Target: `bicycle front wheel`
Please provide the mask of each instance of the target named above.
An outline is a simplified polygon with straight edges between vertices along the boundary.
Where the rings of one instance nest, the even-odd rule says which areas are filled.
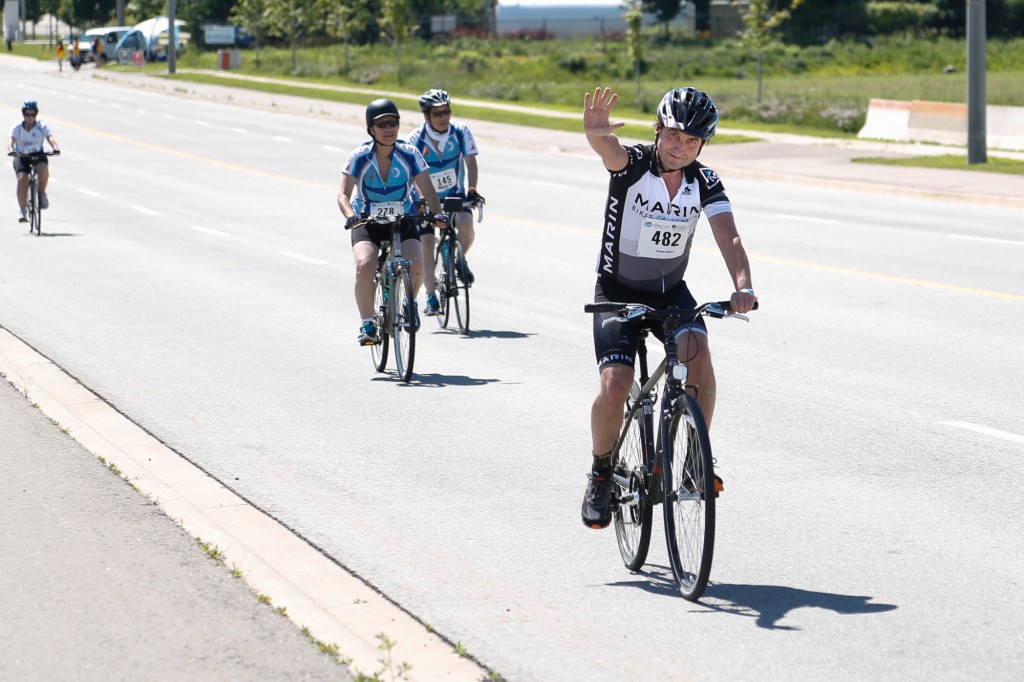
[[[664,518],[669,560],[682,596],[691,601],[698,601],[706,589],[710,574],[714,552],[716,496],[711,448],[705,421],[696,400],[687,393],[676,401],[670,423],[669,440],[663,449]]]
[[[625,565],[631,571],[639,570],[645,562],[648,553],[652,526],[652,501],[649,495],[649,478],[645,454],[645,427],[642,407],[639,403],[640,387],[634,382],[630,395],[630,407],[613,454],[613,478],[615,485],[614,493],[619,501],[614,516],[614,523],[620,554]]]
[[[388,320],[388,301],[385,293],[386,283],[386,275],[378,270],[375,281],[374,300],[374,322],[378,335],[378,342],[370,346],[374,367],[377,372],[384,372],[388,358],[389,340],[387,324]]]
[[[446,241],[442,238],[438,238],[435,249],[435,279],[436,293],[440,309],[440,313],[436,318],[440,328],[446,329],[448,325],[450,312],[450,307],[448,303],[450,284],[446,262],[447,260],[444,255]]]
[[[415,352],[415,341],[418,322],[414,308],[415,302],[412,292],[411,275],[407,272],[401,272],[395,280],[391,296],[395,297],[395,304],[396,317],[392,326],[394,345],[395,360],[399,377],[402,381],[408,383],[412,377]]]
[[[453,286],[450,301],[454,306],[457,326],[461,334],[468,335],[470,330],[470,286],[463,280],[457,280],[453,276],[452,280]],[[453,269],[457,269],[464,262],[464,256],[461,244],[455,239],[452,243],[452,261]]]
[[[39,190],[37,182],[33,179],[28,188],[28,195],[27,210],[29,214],[30,226],[30,233],[34,233],[37,236],[41,234],[41,212],[39,200]]]

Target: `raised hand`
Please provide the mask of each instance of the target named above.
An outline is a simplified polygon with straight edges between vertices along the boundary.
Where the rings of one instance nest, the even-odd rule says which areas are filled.
[[[597,86],[592,97],[589,92],[585,94],[585,99],[583,117],[584,130],[587,135],[593,137],[604,137],[610,135],[616,130],[624,126],[625,122],[610,123],[610,113],[616,104],[618,99],[617,93],[613,93],[610,88]]]

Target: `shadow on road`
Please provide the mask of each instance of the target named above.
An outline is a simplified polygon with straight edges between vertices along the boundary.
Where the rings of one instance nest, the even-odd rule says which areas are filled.
[[[777,624],[790,612],[799,608],[811,607],[830,610],[843,615],[880,613],[894,610],[898,606],[891,604],[869,603],[872,597],[816,592],[782,586],[730,584],[710,584],[700,602],[707,609],[755,618],[758,627],[777,630],[799,630],[800,628]]]
[[[478,338],[515,339],[527,338],[536,334],[532,333],[527,333],[512,331],[490,330],[483,330],[471,329],[468,336],[462,336],[467,339]],[[437,329],[434,333],[448,334],[453,336],[460,335],[458,331]]]
[[[24,236],[29,237],[43,238],[50,237],[77,237],[82,235],[74,233],[44,232],[40,233],[42,234],[36,235],[26,233]]]
[[[427,374],[414,373],[409,384],[401,384],[399,378],[394,372],[389,370],[387,373],[375,374],[371,381],[389,381],[398,383],[404,387],[434,387],[432,388],[451,386],[479,386],[499,382],[499,379],[477,379],[461,375]]]

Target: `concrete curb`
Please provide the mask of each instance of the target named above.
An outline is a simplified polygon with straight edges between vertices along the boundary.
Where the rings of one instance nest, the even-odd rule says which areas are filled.
[[[225,565],[240,570],[244,579],[256,593],[269,596],[274,607],[285,607],[287,617],[322,643],[337,645],[340,655],[354,671],[377,671],[382,654],[377,636],[382,633],[396,643],[392,653],[395,663],[410,662],[409,680],[428,682],[439,680],[477,682],[489,672],[468,658],[461,658],[448,643],[353,574],[324,556],[321,552],[153,437],[8,331],[0,327],[0,372],[50,419],[93,454],[116,466],[122,476],[192,536],[223,551]]]

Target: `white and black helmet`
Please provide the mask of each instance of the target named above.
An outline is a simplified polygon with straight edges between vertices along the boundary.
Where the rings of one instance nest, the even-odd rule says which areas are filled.
[[[705,143],[711,140],[717,130],[718,116],[717,107],[712,99],[704,92],[691,87],[673,89],[664,95],[657,109],[657,120],[661,127],[679,130],[689,135],[701,138]]]
[[[440,89],[429,89],[419,100],[419,104],[420,108],[423,113],[428,113],[432,107],[446,105],[451,106],[451,99],[447,91]]]

